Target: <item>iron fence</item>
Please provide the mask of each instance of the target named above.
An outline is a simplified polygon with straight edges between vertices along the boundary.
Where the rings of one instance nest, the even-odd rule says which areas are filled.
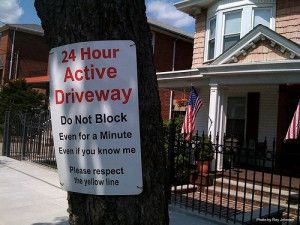
[[[4,130],[3,137],[3,147],[4,155],[19,160],[26,160],[45,165],[52,167],[56,167],[56,163],[53,143],[51,123],[49,111],[46,111],[38,113],[30,113],[18,111],[19,112],[11,111],[7,111],[5,114]]]
[[[284,170],[276,152],[275,141],[271,143],[264,142],[260,143],[248,141],[244,143],[240,143],[232,137],[218,135],[213,139],[208,135],[197,133],[192,141],[186,141],[172,123],[165,133],[165,148],[168,155],[167,165],[168,177],[168,192],[170,201],[174,204],[192,210],[201,214],[208,215],[224,221],[240,224],[252,224],[266,222],[272,222],[276,224],[299,224],[300,182],[299,174],[291,173]],[[5,121],[3,125],[3,149],[5,155],[20,160],[27,160],[56,168],[50,117],[49,111],[40,113],[10,112],[5,113]]]
[[[190,209],[196,212],[214,217],[229,223],[229,222],[241,224],[258,224],[266,222],[271,222],[275,224],[299,224],[299,207],[300,199],[299,195],[300,185],[300,181],[299,177],[294,177],[282,172],[276,164],[275,140],[270,145],[265,141],[261,143],[253,142],[239,143],[232,137],[217,135],[214,141],[210,136],[197,133],[191,141],[185,141],[179,131],[175,131],[171,124],[169,133],[168,152],[169,161],[168,165],[170,190],[170,199],[173,204]]]

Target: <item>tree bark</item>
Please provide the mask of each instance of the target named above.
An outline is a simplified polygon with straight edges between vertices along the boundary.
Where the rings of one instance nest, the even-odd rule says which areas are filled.
[[[111,225],[163,225],[168,224],[168,218],[167,203],[165,197],[165,158],[163,146],[162,129],[162,123],[160,115],[160,105],[155,70],[153,63],[152,48],[150,39],[151,35],[145,14],[145,5],[144,0],[36,0],[35,5],[38,15],[41,19],[45,35],[51,48],[67,44],[85,41],[108,40],[131,40],[135,42],[137,51],[137,63],[139,95],[140,122],[142,158],[143,180],[143,193],[137,196],[99,196],[82,194],[69,192],[68,197],[69,206],[68,210],[69,214],[69,221],[71,225],[92,225],[96,224]]]

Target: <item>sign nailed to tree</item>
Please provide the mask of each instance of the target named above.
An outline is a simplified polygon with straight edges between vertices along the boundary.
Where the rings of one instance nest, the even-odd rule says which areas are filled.
[[[58,47],[51,50],[49,58],[50,86],[50,102],[53,134],[55,150],[60,181],[64,189],[68,191],[99,195],[134,195],[142,192],[142,177],[138,98],[136,52],[135,44],[131,41],[96,41],[77,43]]]

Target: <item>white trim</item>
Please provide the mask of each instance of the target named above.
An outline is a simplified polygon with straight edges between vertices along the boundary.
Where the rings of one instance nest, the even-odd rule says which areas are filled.
[[[174,78],[173,77],[163,78],[159,78],[157,79],[158,81],[169,80],[185,79],[190,79],[201,78],[204,76],[200,74],[201,75],[194,75],[186,76],[182,76]]]
[[[240,12],[241,18],[240,31],[239,35],[240,33],[240,40],[242,36],[241,32],[242,30],[242,26],[243,10],[244,12],[243,8],[240,9],[228,11],[223,11],[223,24],[222,28],[221,45],[221,53],[220,53],[221,55],[224,51],[224,45],[225,29],[225,22],[226,14],[234,13],[236,12]],[[230,35],[235,35],[239,33],[234,33],[232,34],[227,34]]]
[[[216,46],[217,42],[216,44],[217,28],[218,28],[217,25],[217,16],[215,16],[211,17],[208,21],[207,19],[206,26],[207,27],[205,37],[205,47],[207,44],[207,48],[205,48],[204,53],[204,61],[214,60],[213,59],[215,58],[217,50],[216,52]],[[212,59],[208,59],[209,48],[210,36],[210,22],[214,19],[216,20],[215,24],[216,22],[215,29],[215,36],[214,41],[215,39],[214,53],[214,57]]]
[[[256,8],[261,9],[265,9],[269,8],[271,9],[270,20],[270,26],[269,28],[275,31],[276,25],[275,27],[276,18],[275,20],[276,14],[275,15],[276,7],[275,5],[265,4],[261,4],[263,5],[256,6],[256,5],[252,7],[252,14],[251,27],[251,31],[254,27],[254,12]]]
[[[218,127],[218,120],[217,122],[218,116],[218,110],[219,100],[218,85],[216,84],[212,84],[214,85],[210,85],[210,99],[209,106],[208,125],[208,133],[209,135],[210,133],[212,142],[215,143],[216,139],[216,135]]]
[[[184,70],[170,71],[162,72],[158,72],[157,75],[174,74],[189,73],[193,73],[198,72],[198,69],[187,69],[189,70]]]
[[[216,3],[209,7],[208,11],[208,15],[214,14],[217,12],[225,10],[229,10],[232,8],[236,8],[245,6],[250,5],[255,5],[272,4],[276,5],[276,0],[245,0],[241,1],[231,0],[223,0],[221,1],[216,1]]]

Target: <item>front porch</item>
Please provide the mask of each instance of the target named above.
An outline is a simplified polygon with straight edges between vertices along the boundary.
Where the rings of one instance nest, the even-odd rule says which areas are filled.
[[[240,154],[253,156],[254,152],[253,149],[260,149],[260,154],[267,156],[275,149],[275,165],[285,169],[285,163],[292,153],[295,160],[294,165],[290,165],[289,171],[296,172],[300,172],[300,168],[296,163],[300,156],[295,149],[300,149],[300,141],[289,142],[285,143],[284,138],[298,101],[300,98],[300,60],[296,61],[290,62],[283,61],[281,62],[250,64],[232,64],[213,66],[205,66],[200,68],[187,71],[178,71],[158,74],[158,81],[160,87],[183,91],[188,90],[190,86],[194,86],[203,102],[203,106],[197,114],[196,123],[196,129],[200,132],[204,132],[211,135],[214,144],[222,144],[226,139],[233,138],[233,143],[245,150]],[[223,165],[223,160],[218,160],[217,170],[221,171],[225,165]],[[248,161],[248,166],[252,167],[261,166],[261,162],[252,163]],[[221,137],[216,143],[216,136],[219,134],[226,134],[224,141]],[[266,162],[263,166],[270,169],[270,163]]]

